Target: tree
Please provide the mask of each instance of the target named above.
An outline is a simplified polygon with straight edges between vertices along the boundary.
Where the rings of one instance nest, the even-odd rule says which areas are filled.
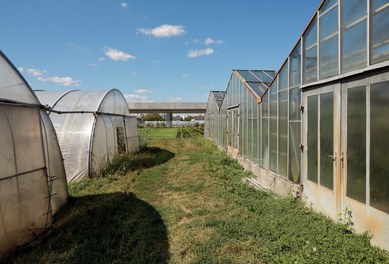
[[[190,121],[194,118],[192,116],[188,116],[183,120],[186,121]]]
[[[146,115],[142,118],[142,122],[147,121],[166,121],[158,114],[154,113],[150,113]]]

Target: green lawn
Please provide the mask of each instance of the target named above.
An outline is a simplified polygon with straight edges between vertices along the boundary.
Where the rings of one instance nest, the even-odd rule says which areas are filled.
[[[290,197],[280,198],[268,193],[254,189],[242,182],[242,178],[249,175],[236,162],[219,151],[212,143],[200,137],[180,139],[151,139],[148,146],[139,154],[118,159],[93,178],[69,185],[72,198],[68,206],[59,216],[50,234],[41,240],[21,249],[5,261],[9,263],[389,263],[389,253],[369,245],[369,235],[354,235],[346,225],[335,224],[324,216],[313,212],[299,201]]]
[[[167,127],[165,128],[140,128],[138,129],[139,135],[142,138],[154,138],[167,139],[171,139],[176,138],[178,128],[173,128]]]

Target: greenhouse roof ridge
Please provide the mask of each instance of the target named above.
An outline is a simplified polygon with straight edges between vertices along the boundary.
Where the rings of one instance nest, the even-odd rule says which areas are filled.
[[[287,63],[290,56],[298,45],[301,40],[303,35],[305,34],[309,27],[312,22],[313,22],[317,15],[319,10],[327,0],[322,0],[319,4],[317,8],[309,21],[301,34],[293,46],[291,50],[288,54],[286,58],[281,65],[274,76],[273,80],[269,83],[268,87],[264,93],[263,95],[265,94],[275,80],[286,63]]]
[[[233,69],[233,73],[244,85],[257,99],[257,103],[261,102],[261,99],[263,95],[267,89],[269,84],[272,81],[275,74],[275,71],[271,70],[243,70]]]
[[[227,91],[210,91],[210,92],[212,95],[214,101],[218,109],[219,111],[220,109],[220,108],[224,99],[226,92]]]

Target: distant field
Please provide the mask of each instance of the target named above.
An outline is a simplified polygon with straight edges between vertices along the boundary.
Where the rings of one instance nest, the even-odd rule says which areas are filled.
[[[152,138],[167,139],[171,139],[176,138],[177,134],[177,128],[139,128],[138,130],[140,138]]]
[[[141,152],[133,155],[119,157],[91,178],[70,185],[71,200],[68,206],[58,217],[50,234],[15,253],[6,262],[13,263],[199,263],[389,263],[389,253],[369,245],[369,234],[355,235],[350,225],[338,224],[306,207],[301,201],[291,197],[279,198],[270,193],[257,190],[242,182],[242,178],[250,176],[237,162],[218,150],[213,143],[201,137],[179,138],[173,139],[175,128],[139,130],[148,135],[154,135],[160,139],[151,139]]]

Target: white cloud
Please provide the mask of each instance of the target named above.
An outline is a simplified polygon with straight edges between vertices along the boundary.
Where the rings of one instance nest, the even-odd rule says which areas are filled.
[[[125,94],[124,96],[128,103],[129,102],[149,102],[148,98],[147,96],[143,96],[136,94]]]
[[[92,63],[87,64],[91,67],[96,67],[97,65],[98,64]]]
[[[105,54],[107,56],[111,59],[115,61],[127,61],[131,59],[135,59],[136,57],[130,54],[125,53],[125,52],[115,49],[109,48],[104,48]]]
[[[185,73],[180,76],[183,78],[187,78],[191,75],[189,74]]]
[[[205,48],[207,49],[195,50],[191,50],[187,53],[188,57],[192,58],[201,56],[210,55],[214,53],[214,50],[211,48]]]
[[[24,69],[23,67],[19,67],[17,68],[20,73],[21,73],[25,70]]]
[[[61,84],[65,86],[79,86],[80,80],[74,80],[73,78],[69,77],[61,77],[55,76],[53,77],[38,77],[38,80],[44,82],[51,82]]]
[[[98,61],[104,61],[106,59],[104,57],[100,57],[99,56]]]
[[[30,75],[37,76],[41,76],[47,72],[46,70],[41,70],[32,68],[28,68],[27,71]]]
[[[179,36],[186,33],[183,26],[179,25],[171,25],[165,24],[158,27],[152,28],[153,29],[138,28],[137,31],[138,32],[145,35],[151,35],[157,38],[166,38],[170,37]]]
[[[219,40],[215,40],[209,37],[204,41],[205,46],[206,45],[217,44],[223,44],[224,42],[225,41]]]
[[[122,2],[121,5],[121,7],[127,9],[128,7],[128,3],[124,2]]]
[[[177,102],[182,101],[182,98],[180,97],[176,97],[172,98],[167,99],[171,102]]]
[[[152,90],[142,89],[138,89],[134,91],[134,93],[139,94],[152,93]]]

